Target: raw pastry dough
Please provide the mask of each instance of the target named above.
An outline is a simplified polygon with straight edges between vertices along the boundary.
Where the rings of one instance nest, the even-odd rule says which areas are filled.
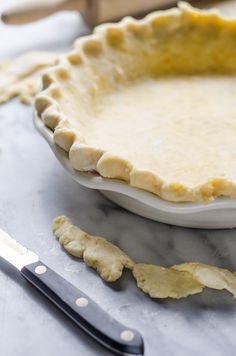
[[[229,291],[236,298],[236,274],[224,269],[199,263],[184,263],[184,264],[173,266],[172,268],[179,271],[185,271],[190,273],[201,283],[205,286],[209,288],[220,290],[225,289]]]
[[[141,264],[135,264],[133,270],[133,275],[137,282],[137,286],[150,296],[150,297],[155,298],[169,298],[167,297],[178,299],[201,292],[203,289],[203,285],[198,279],[194,278],[192,274],[186,271],[182,272],[170,268],[166,268],[159,266],[155,265]]]
[[[109,282],[116,281],[122,275],[123,267],[132,268],[133,262],[125,253],[102,237],[92,236],[84,232],[80,229],[72,224],[70,220],[64,216],[60,216],[53,221],[53,232],[58,237],[61,244],[65,249],[69,253],[76,257],[83,258],[85,263],[92,268],[96,269],[103,279]]]
[[[101,237],[92,236],[88,234],[72,224],[68,218],[64,216],[58,216],[53,223],[53,231],[66,251],[76,257],[83,258],[85,263],[89,266],[97,270],[103,279],[109,282],[115,281],[121,277],[124,268],[131,269],[138,287],[153,298],[173,298],[178,299],[201,292],[206,287],[219,290],[226,289],[236,298],[236,272],[233,273],[225,269],[199,263],[187,263],[173,266],[169,268],[165,268],[157,265],[145,264],[136,264],[121,250],[116,246]]]
[[[185,263],[180,265],[176,265],[169,268],[164,268],[156,265],[140,264],[135,264],[133,270],[133,274],[137,282],[138,287],[154,298],[165,298],[169,297],[178,299],[201,292],[206,287],[213,289],[221,290],[225,289],[231,293],[236,299],[236,274],[224,269],[200,263]],[[188,274],[180,274],[184,272]]]
[[[61,58],[58,65],[50,69],[43,77],[43,90],[36,98],[37,113],[54,132],[54,139],[57,144],[69,153],[69,158],[74,169],[82,171],[97,171],[102,177],[122,179],[132,186],[144,189],[171,201],[211,201],[220,195],[236,198],[236,136],[236,20],[223,18],[216,10],[198,10],[185,3],[180,3],[178,8],[152,13],[142,20],[126,18],[117,24],[109,24],[98,26],[92,35],[78,39],[72,52]]]
[[[9,60],[4,62],[0,64],[0,103],[3,103],[9,100],[15,96],[19,96],[20,100],[26,104],[31,104],[35,95],[39,91],[41,84],[41,76],[46,67],[52,66],[58,56],[58,54],[47,52],[34,51],[25,54],[13,60]]]

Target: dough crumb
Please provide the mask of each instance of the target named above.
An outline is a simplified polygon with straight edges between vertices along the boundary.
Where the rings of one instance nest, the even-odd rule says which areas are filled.
[[[55,235],[59,240],[60,244],[64,247],[67,252],[76,257],[83,258],[85,263],[96,270],[105,281],[111,282],[115,281],[121,277],[124,267],[131,269],[133,268],[134,262],[120,249],[102,237],[92,236],[83,231],[79,228],[73,225],[69,218],[61,216],[55,219],[53,223],[53,231]]]

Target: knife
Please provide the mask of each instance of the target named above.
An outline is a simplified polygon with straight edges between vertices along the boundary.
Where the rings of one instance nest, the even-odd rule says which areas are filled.
[[[128,328],[117,321],[103,310],[85,294],[60,276],[42,262],[36,254],[20,244],[8,235],[7,233],[0,229],[0,256],[19,270],[22,276],[34,286],[48,298],[82,329],[102,345],[116,353],[124,355],[143,355],[144,351],[144,346],[142,337],[138,331]]]

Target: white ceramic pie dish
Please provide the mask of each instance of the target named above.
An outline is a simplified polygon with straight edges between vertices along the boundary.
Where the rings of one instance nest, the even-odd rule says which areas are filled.
[[[236,200],[225,198],[219,198],[212,202],[207,204],[187,203],[175,203],[166,201],[153,194],[140,189],[129,186],[127,183],[113,179],[107,179],[91,173],[80,172],[73,169],[68,158],[68,153],[55,144],[53,138],[53,132],[45,126],[42,120],[34,114],[34,124],[37,130],[46,140],[57,158],[73,179],[85,187],[98,190],[108,198],[122,207],[130,211],[153,220],[169,224],[186,227],[199,228],[215,229],[232,228],[236,227]]]

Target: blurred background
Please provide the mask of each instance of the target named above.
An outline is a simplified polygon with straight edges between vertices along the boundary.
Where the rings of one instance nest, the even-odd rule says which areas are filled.
[[[65,51],[69,49],[74,39],[90,32],[93,26],[100,22],[116,20],[125,15],[132,15],[139,17],[155,9],[166,8],[176,5],[177,1],[169,0],[75,0],[2,0],[0,3],[0,10],[2,18],[0,25],[1,34],[0,49],[0,59],[7,57],[13,57],[27,51],[36,50]],[[202,7],[219,7],[227,16],[233,16],[236,12],[236,0],[223,0],[219,1],[197,0],[199,1],[188,1],[195,6]]]

